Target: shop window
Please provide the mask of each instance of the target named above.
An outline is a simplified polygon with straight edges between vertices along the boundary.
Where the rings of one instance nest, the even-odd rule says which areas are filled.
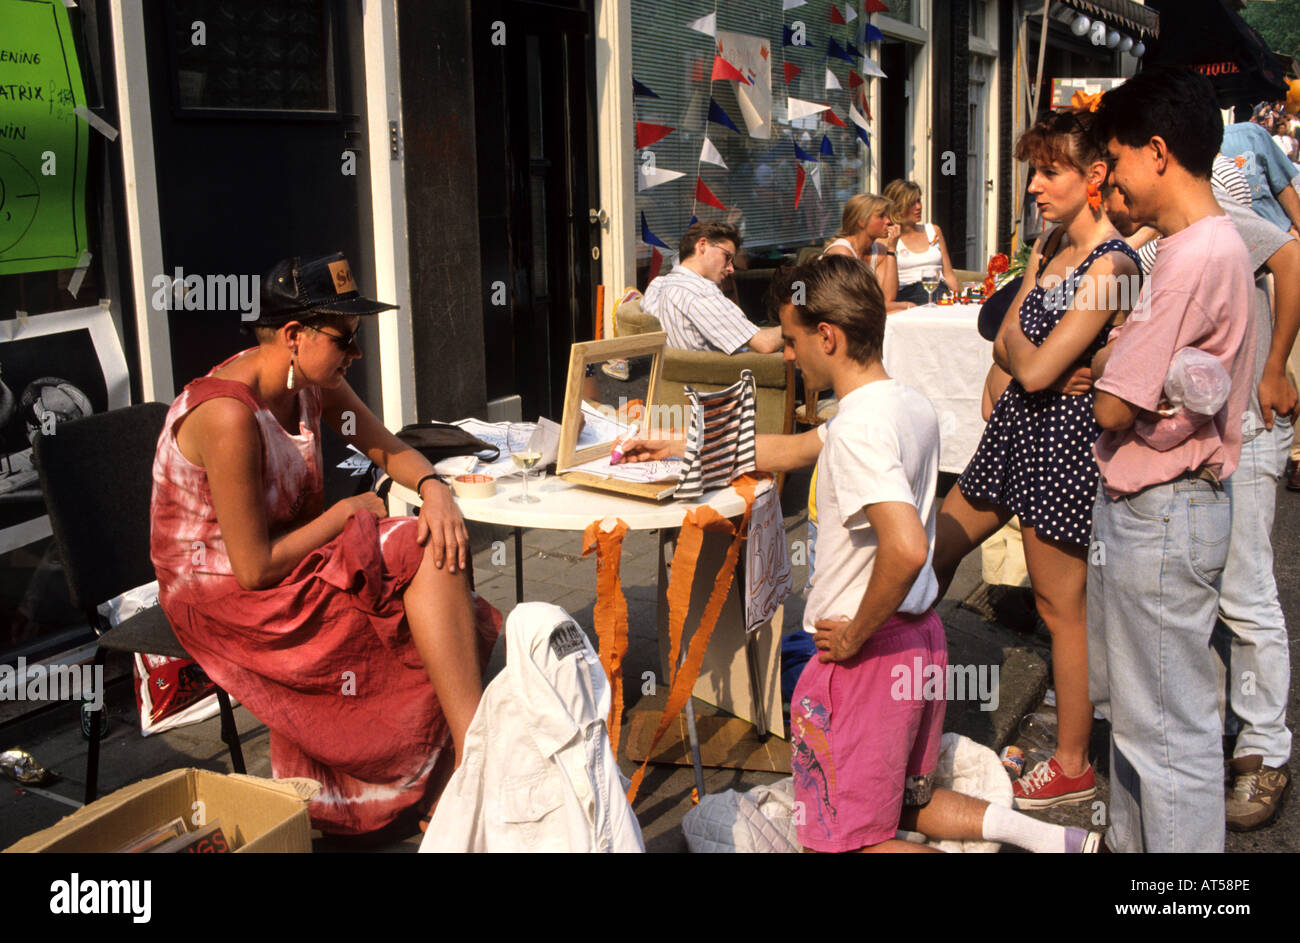
[[[860,86],[854,89],[849,69],[864,77],[861,57],[850,62],[827,52],[852,46],[876,61],[879,44],[861,42],[864,14],[847,24],[831,24],[831,0],[814,0],[784,13],[772,0],[743,0],[716,4],[710,0],[632,0],[632,69],[635,79],[656,98],[643,93],[634,98],[636,122],[671,127],[673,131],[635,153],[639,187],[636,197],[638,237],[642,212],[651,232],[675,249],[691,218],[732,221],[740,230],[752,266],[807,245],[822,242],[835,233],[844,201],[865,188],[868,152],[855,135],[849,104],[864,113]],[[816,114],[789,120],[787,98],[829,105],[844,128]],[[753,84],[725,78],[710,81],[719,47]],[[717,43],[687,24],[716,12]],[[700,160],[706,136],[726,167]],[[638,241],[640,282],[644,284],[650,248]],[[697,177],[724,210],[696,198]],[[736,131],[709,119],[711,103],[734,124]],[[828,67],[841,87],[826,89]],[[800,167],[804,173],[803,189],[795,206]],[[795,75],[786,83],[787,64]],[[874,144],[877,126],[868,126]],[[674,173],[682,176],[655,182]]]

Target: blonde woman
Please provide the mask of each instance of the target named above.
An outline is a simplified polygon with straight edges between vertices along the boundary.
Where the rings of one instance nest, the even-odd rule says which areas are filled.
[[[929,269],[940,270],[942,281],[954,295],[959,288],[942,231],[937,225],[922,221],[922,190],[913,182],[899,179],[890,182],[885,188],[884,196],[890,203],[891,220],[901,228],[896,250],[896,264],[898,275],[898,300],[922,304],[928,300],[928,294],[921,286],[922,275]]]
[[[869,193],[852,196],[843,207],[840,231],[827,245],[822,255],[847,255],[865,261],[883,290],[887,313],[914,307],[913,303],[896,301],[898,288],[896,251],[901,231],[900,227],[890,221],[890,203],[886,198]]]

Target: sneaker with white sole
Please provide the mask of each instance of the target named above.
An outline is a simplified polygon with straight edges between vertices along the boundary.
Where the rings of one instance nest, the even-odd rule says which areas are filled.
[[[1249,831],[1269,825],[1280,812],[1290,784],[1287,770],[1264,766],[1260,755],[1235,757],[1230,762],[1232,785],[1226,800],[1226,827],[1234,831]]]
[[[1077,777],[1066,776],[1054,757],[1040,763],[1013,784],[1013,796],[1017,808],[1022,810],[1047,808],[1058,804],[1083,802],[1094,797],[1096,793],[1094,771],[1090,765]]]

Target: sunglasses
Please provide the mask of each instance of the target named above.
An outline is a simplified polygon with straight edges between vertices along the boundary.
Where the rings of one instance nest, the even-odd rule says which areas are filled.
[[[333,344],[341,351],[346,352],[355,346],[359,349],[358,337],[360,330],[360,326],[346,335],[335,333],[324,328],[309,324],[305,327],[330,338]]]

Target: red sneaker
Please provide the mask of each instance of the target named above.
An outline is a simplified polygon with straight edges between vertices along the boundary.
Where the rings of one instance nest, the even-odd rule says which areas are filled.
[[[1017,809],[1040,809],[1064,803],[1078,803],[1092,798],[1096,795],[1094,770],[1089,765],[1079,777],[1069,777],[1065,775],[1055,758],[1042,762],[1013,784],[1013,796]]]

